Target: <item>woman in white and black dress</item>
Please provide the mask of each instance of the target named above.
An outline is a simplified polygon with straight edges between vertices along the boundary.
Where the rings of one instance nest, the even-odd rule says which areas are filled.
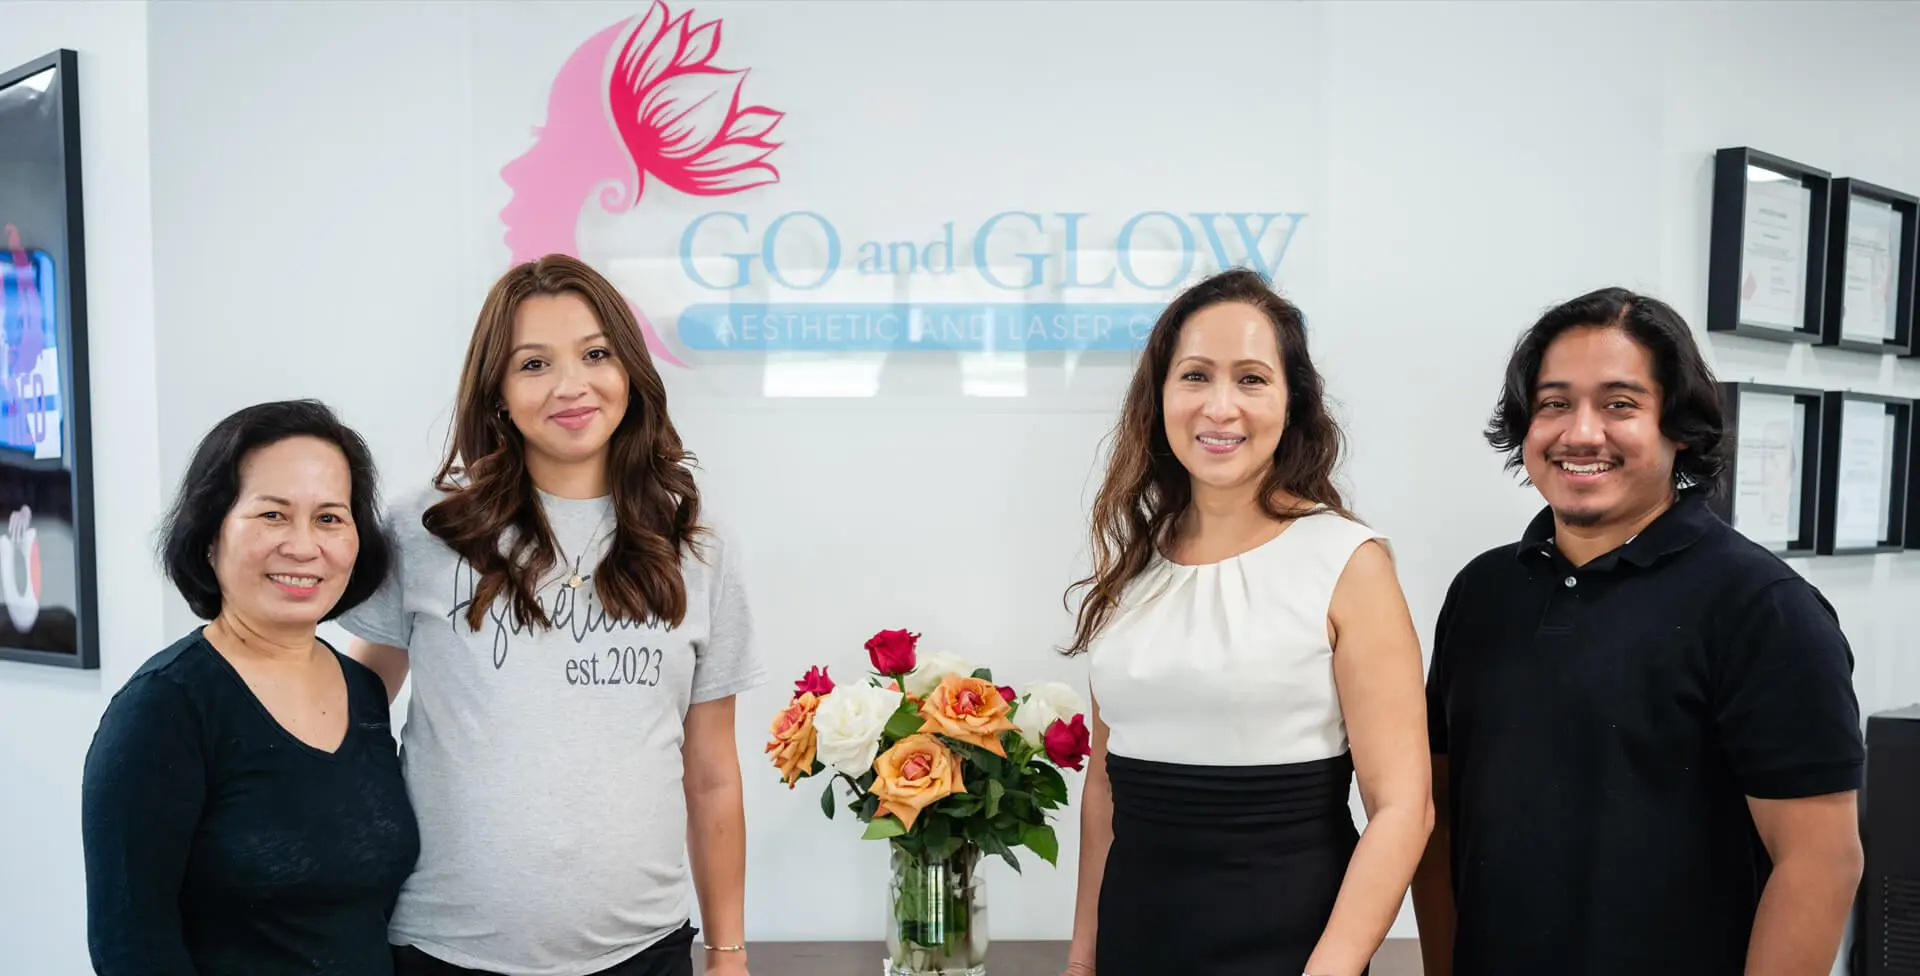
[[[1092,516],[1096,560],[1069,653],[1090,653],[1094,748],[1083,795],[1079,888],[1069,973],[1105,976],[1361,976],[1401,907],[1433,821],[1420,650],[1384,537],[1347,514],[1332,480],[1342,442],[1307,351],[1302,314],[1254,272],[1233,269],[1201,282],[1172,302],[1155,325],[1127,395],[1108,470]],[[1358,832],[1347,804],[1356,772],[1369,821]]]

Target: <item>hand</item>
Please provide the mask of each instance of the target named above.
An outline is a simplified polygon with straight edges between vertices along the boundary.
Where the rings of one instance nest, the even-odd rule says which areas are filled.
[[[1062,976],[1095,976],[1095,970],[1092,964],[1077,960],[1069,962]]]

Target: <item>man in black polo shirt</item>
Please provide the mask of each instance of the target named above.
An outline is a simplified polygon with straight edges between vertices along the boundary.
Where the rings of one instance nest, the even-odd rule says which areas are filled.
[[[1706,505],[1732,449],[1713,378],[1681,317],[1658,301],[1609,288],[1550,310],[1517,344],[1487,437],[1547,502],[1519,540],[1480,554],[1455,577],[1437,622],[1428,692],[1437,824],[1413,889],[1428,976],[1827,976],[1835,959],[1861,869],[1855,801],[1865,759],[1849,649],[1830,604],[1793,569],[1722,522]]]

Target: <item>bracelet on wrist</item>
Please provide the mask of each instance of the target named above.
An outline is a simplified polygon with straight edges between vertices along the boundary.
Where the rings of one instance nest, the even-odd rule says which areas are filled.
[[[728,952],[742,952],[746,949],[745,945],[728,945],[724,946],[708,944],[703,944],[704,948],[709,951]]]

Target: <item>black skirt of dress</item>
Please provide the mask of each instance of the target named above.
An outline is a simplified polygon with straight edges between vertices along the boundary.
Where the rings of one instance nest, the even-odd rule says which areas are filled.
[[[1184,765],[1145,761],[1109,754],[1107,768],[1113,796],[1113,836],[1099,897],[1096,966],[1099,976],[1300,976],[1328,921],[1359,835],[1348,807],[1353,769],[1349,754],[1295,764],[1242,767]]]

